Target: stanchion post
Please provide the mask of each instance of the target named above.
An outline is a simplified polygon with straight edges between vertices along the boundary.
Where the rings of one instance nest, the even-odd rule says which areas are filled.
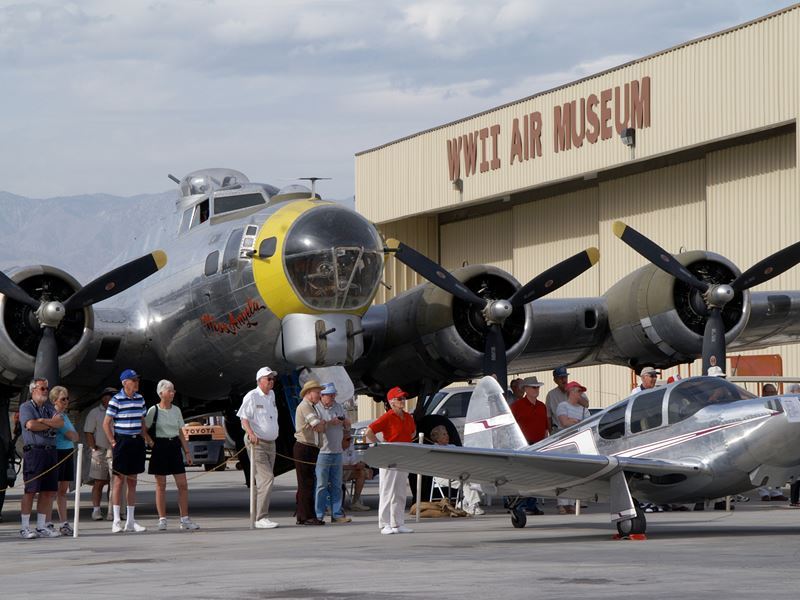
[[[75,484],[74,501],[73,538],[77,538],[79,535],[80,496],[82,477],[83,455],[84,445],[80,442],[77,446],[77,460]]]
[[[581,499],[576,499],[575,510],[575,514],[576,516],[580,516],[581,512]]]
[[[420,519],[420,513],[421,511],[420,506],[422,486],[422,475],[419,473],[417,473],[416,494],[416,509],[415,522],[419,523]],[[424,434],[419,432],[418,440],[419,444],[424,444]]]
[[[247,449],[250,461],[250,479],[249,477],[250,485],[250,529],[255,529],[256,505],[256,482],[255,475],[256,471],[255,466],[255,452],[249,452],[249,447],[252,447],[252,443]],[[245,443],[250,443],[248,439]]]

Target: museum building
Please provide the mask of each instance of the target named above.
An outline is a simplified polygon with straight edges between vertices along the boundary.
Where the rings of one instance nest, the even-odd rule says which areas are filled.
[[[600,248],[600,263],[547,298],[597,297],[647,261],[613,235],[611,224],[620,219],[671,252],[698,249],[714,251],[732,260],[742,271],[773,252],[800,240],[800,179],[797,174],[797,120],[800,109],[800,6],[796,5],[739,26],[676,46],[576,81],[364,151],[356,155],[356,210],[377,224],[386,238],[397,238],[452,270],[467,264],[492,264],[514,275],[522,283],[556,263],[590,246]],[[624,367],[604,365],[571,368],[571,377],[589,387],[592,406],[607,406],[626,396],[633,382],[632,371]],[[385,280],[391,289],[383,288],[375,302],[382,302],[424,280],[394,259],[387,260]],[[780,355],[783,375],[800,375],[800,346],[775,346],[756,353]],[[753,290],[800,290],[800,266]],[[664,374],[700,374],[700,361],[667,370]],[[537,373],[549,388],[550,372]]]

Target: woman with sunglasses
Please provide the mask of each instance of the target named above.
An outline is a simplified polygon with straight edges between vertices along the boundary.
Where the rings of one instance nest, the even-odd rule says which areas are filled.
[[[49,397],[56,410],[56,414],[63,417],[64,425],[56,431],[56,448],[58,456],[58,487],[56,497],[56,503],[60,525],[59,530],[62,535],[69,536],[73,535],[73,530],[69,523],[67,516],[67,495],[70,483],[74,480],[74,456],[70,456],[74,449],[74,442],[78,441],[79,437],[67,414],[69,406],[69,393],[66,387],[60,386],[55,386],[50,391]]]

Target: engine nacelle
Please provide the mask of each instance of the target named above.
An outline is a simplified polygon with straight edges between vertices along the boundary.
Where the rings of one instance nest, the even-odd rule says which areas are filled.
[[[423,379],[446,382],[482,375],[487,327],[481,308],[467,303],[431,284],[425,284],[402,294],[380,306],[373,307],[362,322],[368,339],[364,361],[370,361],[370,381],[366,381],[376,394],[385,391],[386,387],[400,385],[412,393],[418,389]],[[489,299],[508,299],[520,286],[519,282],[505,271],[491,266],[475,265],[456,270],[453,275],[480,296]],[[508,362],[523,350],[530,339],[532,314],[530,304],[514,309],[502,327]],[[389,356],[384,350],[385,346],[393,349]]]
[[[707,309],[701,294],[653,265],[648,265],[632,273],[617,283],[605,294],[608,310],[608,321],[610,336],[598,356],[600,362],[618,362],[613,358],[621,355],[631,357],[629,366],[651,365],[666,367],[696,359],[701,355]],[[700,279],[713,284],[730,283],[741,272],[731,261],[715,253],[700,251],[693,251],[676,256],[677,260]],[[726,344],[730,344],[742,331],[746,325],[750,315],[750,291],[738,292],[722,311]]]
[[[41,335],[41,328],[32,307],[0,294],[0,382],[16,386],[26,384],[33,375],[36,353]],[[73,371],[86,354],[94,327],[94,317],[91,307],[67,313],[55,333],[59,357],[59,370],[62,377]],[[7,274],[34,299],[65,300],[82,286],[70,275],[54,266],[32,265]]]

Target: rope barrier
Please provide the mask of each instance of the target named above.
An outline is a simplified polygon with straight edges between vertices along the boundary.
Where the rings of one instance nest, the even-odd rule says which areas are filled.
[[[23,487],[29,483],[38,479],[57,468],[63,463],[70,458],[77,452],[74,448],[70,453],[61,460],[51,467],[39,474],[35,476],[28,480],[23,480],[22,483]],[[0,489],[0,492],[4,492],[10,489],[13,486],[7,486],[7,487]]]

